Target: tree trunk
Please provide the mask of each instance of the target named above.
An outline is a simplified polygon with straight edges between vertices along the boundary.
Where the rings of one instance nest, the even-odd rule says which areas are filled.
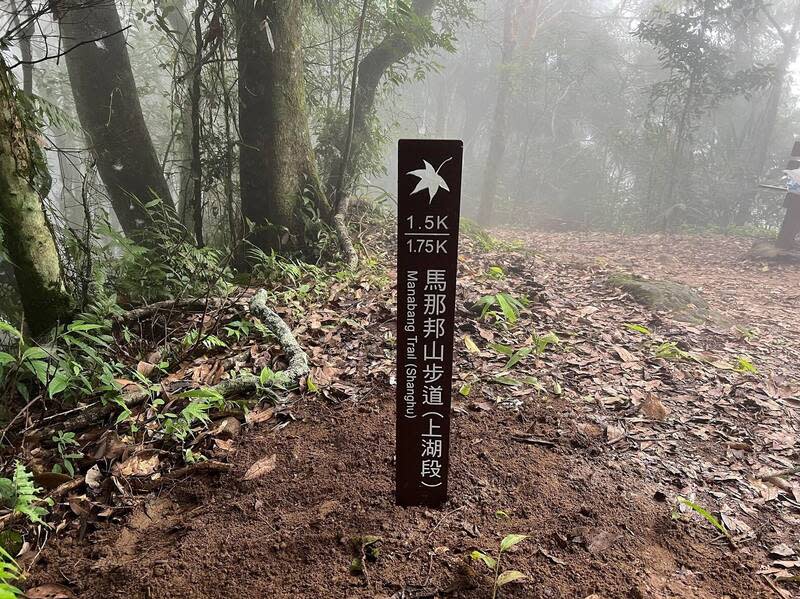
[[[757,176],[761,175],[767,160],[774,133],[782,97],[784,92],[787,70],[796,57],[797,53],[797,37],[800,30],[800,4],[798,2],[793,18],[791,31],[785,35],[780,28],[776,29],[783,39],[783,46],[780,54],[776,61],[774,79],[766,104],[760,129],[761,133],[755,151],[755,158],[754,165]]]
[[[790,194],[789,198],[786,202],[787,212],[780,231],[776,244],[779,248],[788,250],[793,248],[795,239],[800,233],[800,196]]]
[[[788,69],[796,57],[797,53],[797,37],[800,30],[800,3],[798,3],[794,14],[791,30],[787,35],[777,26],[776,31],[782,38],[783,46],[775,64],[774,78],[758,128],[757,137],[752,160],[748,162],[749,171],[747,177],[746,185],[739,196],[737,204],[736,224],[744,225],[751,213],[753,193],[749,186],[758,184],[758,179],[762,176],[768,159],[780,108],[780,104],[784,94]]]
[[[262,250],[302,249],[308,219],[303,214],[304,196],[314,202],[325,218],[329,218],[329,208],[322,193],[309,131],[305,94],[302,43],[302,0],[265,0],[258,2],[243,0],[235,3],[239,34],[238,47],[241,149],[240,154],[241,199],[243,215],[256,226],[248,239]]]
[[[507,106],[512,81],[509,67],[512,60],[516,44],[514,33],[514,23],[517,0],[507,0],[504,11],[503,24],[503,41],[501,53],[499,82],[489,150],[484,175],[478,217],[478,221],[485,226],[491,226],[494,220],[497,186],[506,150]]]
[[[71,86],[80,122],[87,136],[88,143],[96,159],[98,170],[108,192],[115,213],[126,235],[136,237],[159,215],[144,208],[144,204],[158,197],[162,202],[161,210],[167,215],[175,216],[175,208],[144,119],[117,10],[114,2],[86,3],[68,0],[58,16]]]
[[[369,52],[365,55],[358,68],[358,81],[354,106],[352,129],[352,145],[349,157],[351,164],[357,164],[364,147],[369,139],[369,123],[374,111],[378,88],[382,79],[390,67],[408,57],[416,49],[407,35],[400,31],[393,31]],[[355,179],[354,169],[346,169],[345,176],[339,182],[339,173],[341,173],[348,131],[344,130],[337,135],[339,156],[331,167],[326,186],[330,190],[343,189],[345,193],[349,193]],[[418,18],[430,18],[438,0],[414,0],[412,7]]]
[[[24,6],[24,10],[18,8],[15,0],[11,0],[11,9],[13,13],[13,20],[15,27],[18,27],[23,19],[30,19],[30,22],[22,29],[19,42],[23,76],[23,91],[30,96],[33,94],[33,59],[31,39],[35,31],[35,21],[31,18],[33,12],[31,0],[21,0]]]
[[[193,211],[194,179],[192,171],[193,149],[192,127],[193,129],[194,112],[192,91],[194,87],[196,46],[183,0],[160,0],[158,3],[171,30],[170,33],[177,47],[179,67],[184,77],[181,83],[178,104],[180,112],[180,124],[178,128],[175,152],[179,183],[179,188],[177,201],[179,218],[187,230],[193,230],[195,226],[195,219]]]
[[[31,120],[20,101],[5,64],[0,60],[0,220],[5,248],[14,267],[14,273],[28,326],[33,335],[41,335],[66,318],[70,311],[70,299],[64,288],[58,252],[41,203],[40,192],[44,194],[47,190],[34,188],[33,182],[46,179],[46,161],[38,140],[29,128]]]
[[[191,203],[192,224],[196,241],[200,247],[204,247],[203,232],[202,193],[201,115],[200,111],[203,53],[203,42],[201,26],[201,20],[205,5],[205,0],[199,0],[193,19],[195,52],[194,58],[190,99],[191,107],[191,171],[193,192],[190,201],[187,197],[187,202]]]
[[[59,198],[67,228],[83,227],[83,206],[80,191],[82,179],[82,174],[74,148],[80,146],[75,141],[71,132],[63,129],[57,125],[51,123],[50,128],[54,138],[62,148],[58,153],[58,176],[60,183],[60,191]]]

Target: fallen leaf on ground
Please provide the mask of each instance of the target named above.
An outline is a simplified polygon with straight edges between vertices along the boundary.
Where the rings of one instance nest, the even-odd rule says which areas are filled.
[[[772,555],[782,557],[790,557],[795,555],[795,551],[785,543],[781,543],[772,547],[769,552],[771,556]]]
[[[145,361],[140,361],[137,365],[137,372],[145,378],[149,378],[155,368],[155,364]]]
[[[625,434],[625,430],[621,427],[613,425],[607,425],[605,430],[608,443],[613,443],[623,438]]]
[[[248,412],[245,419],[248,424],[254,424],[261,423],[265,422],[273,418],[275,411],[272,407],[260,410],[253,410]]]
[[[645,399],[641,404],[639,409],[642,414],[651,419],[660,421],[666,419],[669,414],[669,411],[659,399],[651,396]]]
[[[89,469],[88,469],[84,479],[86,483],[89,488],[95,490],[99,488],[102,480],[102,475],[99,466],[96,464]]]
[[[231,416],[223,419],[218,424],[212,434],[216,438],[229,440],[235,437],[240,433],[241,425],[237,418]]]
[[[133,456],[123,462],[114,465],[114,473],[123,476],[147,476],[153,474],[157,469],[161,461],[156,453],[144,452]]]
[[[24,596],[28,599],[75,599],[75,594],[68,588],[58,584],[46,584],[34,588],[27,591]]]
[[[636,362],[637,360],[635,356],[630,352],[624,348],[620,346],[615,345],[613,348],[618,357],[625,363]]]
[[[248,468],[242,480],[254,480],[263,476],[271,472],[275,469],[277,460],[276,455],[272,454],[257,461]]]

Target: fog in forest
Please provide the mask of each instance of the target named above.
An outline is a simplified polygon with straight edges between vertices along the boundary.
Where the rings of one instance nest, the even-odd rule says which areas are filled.
[[[358,156],[356,196],[384,199],[395,195],[396,138],[402,137],[459,138],[465,142],[464,214],[488,224],[635,231],[683,229],[774,233],[784,218],[782,193],[759,184],[785,187],[784,174],[797,130],[796,70],[798,7],[791,1],[641,2],[519,0],[504,2],[449,0],[445,2],[369,2],[364,25],[362,57],[385,40],[387,27],[417,10],[434,15],[430,30],[416,32],[415,47],[387,66],[377,86],[374,113],[369,119],[369,144]],[[122,3],[117,7],[146,124],[173,196],[183,198],[191,179],[191,62],[194,58],[193,2]],[[60,35],[51,10],[21,2],[5,8],[4,57],[18,79],[23,80],[22,53],[32,52],[32,91],[44,101],[49,169],[54,179],[47,202],[61,224],[82,220],[81,193],[101,210],[106,206],[102,177],[92,176],[92,162],[81,129],[67,71],[68,40]],[[210,230],[226,220],[225,211],[237,211],[238,166],[239,138],[235,11],[232,5],[203,4],[199,26],[205,62],[200,84],[201,160],[205,170],[203,202]],[[304,8],[302,36],[309,129],[323,170],[336,166],[331,133],[346,117],[360,8],[359,2],[313,2]],[[30,28],[14,30],[29,15]],[[261,25],[265,39],[272,33]]]
[[[800,434],[800,0],[0,0],[0,599],[38,598],[355,597],[710,598],[796,596],[799,578]]]

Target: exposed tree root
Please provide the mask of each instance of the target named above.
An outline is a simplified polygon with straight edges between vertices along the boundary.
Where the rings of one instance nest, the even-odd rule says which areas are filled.
[[[223,298],[194,298],[188,299],[168,300],[154,303],[134,309],[128,311],[114,318],[115,324],[138,321],[150,317],[159,312],[184,310],[191,309],[197,309],[201,310],[208,307],[220,307],[226,300]]]
[[[289,388],[297,386],[302,378],[309,373],[309,365],[307,355],[300,346],[289,327],[274,310],[267,305],[269,297],[266,291],[261,288],[253,297],[250,304],[250,312],[259,318],[276,337],[289,362],[288,368],[275,374],[273,378],[262,385],[257,375],[245,375],[222,381],[210,389],[227,398],[255,393],[260,388],[271,386]],[[31,432],[26,439],[34,441],[51,437],[59,431],[79,431],[96,424],[118,411],[121,407],[115,403],[104,404],[97,402],[87,406],[69,420]],[[146,390],[122,395],[125,406],[130,409],[146,401],[151,396]],[[148,308],[155,308],[155,303]]]
[[[355,270],[358,266],[359,262],[358,255],[352,242],[346,222],[343,214],[337,214],[334,218],[334,225],[337,235],[342,253],[343,259],[351,270]]]
[[[309,367],[307,355],[300,346],[290,329],[277,313],[267,306],[268,296],[266,290],[260,289],[253,297],[250,304],[250,312],[258,316],[271,332],[275,334],[282,349],[289,360],[289,367],[285,370],[278,373],[278,383],[287,386],[295,386],[301,378],[307,375],[309,371]]]
[[[154,490],[170,482],[174,482],[182,478],[198,474],[227,472],[231,469],[231,465],[227,463],[211,460],[209,461],[199,462],[182,467],[166,473],[156,479],[147,478],[134,480],[133,478],[129,479],[134,487],[139,490]]]

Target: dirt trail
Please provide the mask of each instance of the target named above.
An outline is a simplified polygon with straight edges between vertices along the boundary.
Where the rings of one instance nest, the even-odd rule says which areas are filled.
[[[525,572],[528,580],[502,588],[501,597],[566,598],[741,598],[791,596],[792,586],[777,580],[782,572],[797,574],[791,553],[778,568],[768,551],[780,543],[799,553],[797,477],[781,489],[755,478],[762,469],[780,470],[797,459],[798,355],[800,268],[741,265],[742,244],[734,240],[529,234],[522,248],[465,246],[461,267],[456,365],[458,382],[471,384],[470,396],[454,398],[451,499],[442,511],[393,506],[393,293],[388,285],[362,285],[336,293],[294,326],[315,365],[321,393],[304,395],[277,419],[244,428],[228,458],[234,470],[217,478],[187,480],[167,486],[138,504],[124,522],[96,524],[81,541],[75,521],[48,544],[30,582],[67,584],[80,598],[490,597],[492,586],[483,569],[465,558],[472,549],[492,550],[508,532],[531,535],[505,558],[505,566]],[[716,308],[759,329],[756,336],[679,323],[648,311],[603,283],[611,263],[701,287]],[[491,326],[466,309],[480,296],[501,290],[527,294],[533,302],[516,327]],[[517,365],[511,376],[536,376],[538,385],[495,381],[507,358],[490,350],[489,340],[520,347],[544,331],[554,331],[563,342]],[[674,516],[677,495],[689,497],[719,515],[730,530],[737,549],[692,510]],[[378,535],[380,553],[358,576],[350,573],[354,539]],[[707,361],[665,359],[652,354],[655,342],[677,339]],[[719,366],[743,353],[754,356],[760,374],[744,374]],[[255,461],[275,454],[276,468],[253,482],[242,476]],[[653,329],[654,340],[625,328],[632,322]],[[501,266],[507,275],[500,281],[486,276],[488,266]],[[465,334],[480,347],[475,354],[463,340]]]

